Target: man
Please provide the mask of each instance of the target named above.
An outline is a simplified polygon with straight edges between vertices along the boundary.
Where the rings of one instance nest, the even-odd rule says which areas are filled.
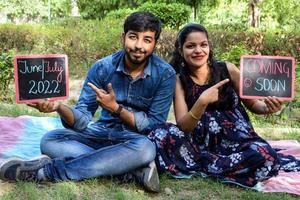
[[[160,20],[149,12],[137,12],[130,15],[124,22],[123,45],[124,49],[115,53],[96,62],[89,71],[81,92],[78,102],[74,108],[70,108],[58,102],[53,102],[45,100],[30,105],[42,112],[56,112],[60,115],[63,125],[67,128],[52,131],[46,134],[41,141],[41,152],[46,155],[30,161],[26,161],[19,159],[11,159],[2,164],[0,171],[0,177],[4,180],[56,181],[73,180],[81,180],[93,177],[112,175],[118,175],[130,172],[142,183],[147,191],[159,192],[159,180],[154,160],[156,153],[155,145],[145,136],[151,127],[166,121],[174,93],[176,76],[172,67],[153,53],[157,41],[161,31]],[[102,106],[101,117],[94,123],[90,123],[93,116],[98,108],[98,106]]]

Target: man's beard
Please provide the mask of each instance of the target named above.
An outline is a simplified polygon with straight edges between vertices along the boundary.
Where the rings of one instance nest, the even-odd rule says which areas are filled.
[[[148,59],[150,56],[151,55],[149,55],[145,57],[141,60],[135,59],[134,56],[131,56],[131,53],[136,52],[139,50],[134,51],[132,50],[128,52],[125,48],[125,54],[129,62],[135,65],[139,65],[145,63]],[[140,52],[143,53],[144,55],[144,52]]]

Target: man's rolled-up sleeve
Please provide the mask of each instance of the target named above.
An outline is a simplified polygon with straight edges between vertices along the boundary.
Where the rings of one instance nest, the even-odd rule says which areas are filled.
[[[74,117],[74,124],[71,126],[66,123],[63,119],[61,119],[62,125],[66,128],[72,129],[76,131],[80,131],[85,129],[87,127],[91,120],[89,119],[91,118],[84,114],[80,111],[74,108],[70,108],[73,113]]]
[[[146,133],[154,127],[155,125],[165,123],[167,119],[169,111],[173,98],[175,90],[176,81],[176,77],[175,72],[171,69],[168,70],[167,69],[163,75],[162,74],[163,77],[156,92],[148,112],[147,113],[140,111],[142,112],[135,112],[134,114],[135,120],[135,124],[138,131],[142,133]]]
[[[136,129],[137,127],[138,132],[143,132],[143,130],[147,128],[149,126],[150,122],[149,122],[147,114],[144,112],[134,112],[135,123]]]

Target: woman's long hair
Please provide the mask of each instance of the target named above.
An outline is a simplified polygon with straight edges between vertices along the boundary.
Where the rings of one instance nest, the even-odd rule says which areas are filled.
[[[190,23],[185,26],[178,32],[176,41],[175,42],[175,49],[172,55],[172,59],[171,59],[170,63],[173,67],[177,73],[183,72],[182,71],[183,69],[189,71],[188,73],[190,74],[190,72],[187,66],[187,64],[183,57],[181,56],[180,51],[180,50],[183,46],[184,42],[185,42],[188,35],[192,32],[201,32],[205,33],[206,36],[209,43],[210,50],[208,58],[208,64],[210,68],[213,62],[214,64],[214,57],[213,53],[212,46],[209,39],[207,30],[202,25],[194,23]]]
[[[210,72],[208,77],[209,85],[213,85],[228,77],[228,74],[224,74],[220,67],[220,63],[215,60],[211,43],[209,39],[208,33],[204,26],[196,23],[190,23],[185,26],[178,32],[177,37],[175,44],[175,49],[172,56],[170,63],[173,67],[179,76],[183,86],[185,92],[185,96],[186,100],[191,94],[191,88],[188,88],[188,81],[191,80],[190,75],[191,77],[191,72],[186,62],[180,53],[180,50],[183,46],[185,42],[188,35],[193,32],[201,32],[205,34],[207,38],[209,45],[210,49],[208,57],[208,64]],[[228,97],[228,86],[220,88],[220,93],[222,97]],[[222,100],[215,103],[217,106],[228,98]],[[224,62],[222,63],[226,66]]]

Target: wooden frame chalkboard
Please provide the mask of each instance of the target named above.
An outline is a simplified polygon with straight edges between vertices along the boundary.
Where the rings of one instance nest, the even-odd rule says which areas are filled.
[[[293,57],[273,56],[262,56],[246,55],[241,57],[240,68],[241,73],[240,80],[240,97],[247,99],[256,99],[268,96],[275,96],[281,99],[291,101],[294,97],[295,66],[295,60]]]
[[[32,103],[36,102],[41,99],[60,100],[67,99],[69,94],[68,71],[68,59],[66,55],[58,54],[48,54],[46,55],[18,55],[14,57],[14,76],[15,80],[16,102],[19,103]]]

